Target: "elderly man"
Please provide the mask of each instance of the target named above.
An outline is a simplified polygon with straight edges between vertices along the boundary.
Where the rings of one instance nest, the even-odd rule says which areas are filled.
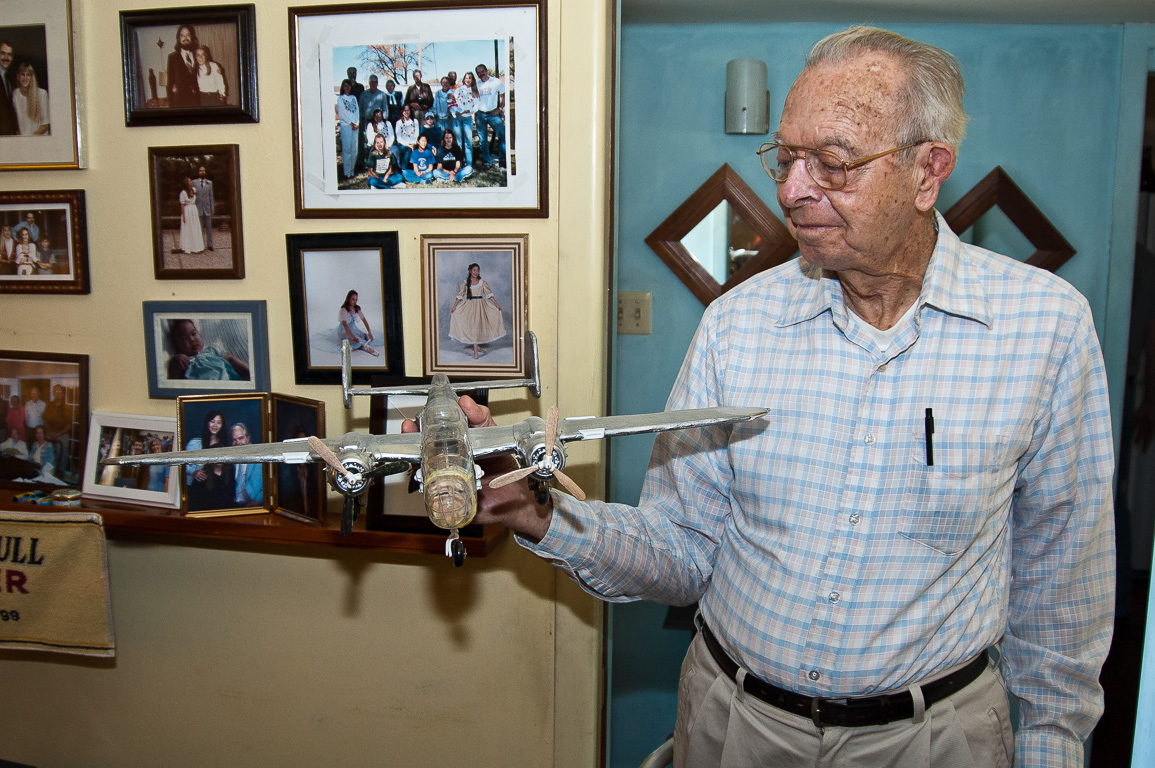
[[[235,464],[235,482],[234,501],[238,507],[260,507],[263,503],[263,464],[245,464]],[[231,429],[231,445],[236,446],[250,445],[251,440],[248,428],[243,422],[236,422]]]
[[[547,506],[534,508],[522,483],[482,492],[477,522],[502,522],[518,533],[520,543],[565,568],[585,589],[607,600],[650,599],[680,605],[700,600],[699,628],[683,665],[675,739],[675,766],[1009,766],[1080,766],[1085,740],[1103,710],[1098,674],[1111,639],[1113,594],[1112,449],[1105,372],[1087,301],[1052,274],[961,242],[933,207],[964,135],[963,82],[953,56],[883,30],[857,27],[818,42],[788,95],[774,142],[759,151],[802,257],[745,282],[708,307],[670,398],[670,407],[770,406],[766,423],[659,435],[639,507],[576,500],[556,491]],[[1021,727],[1011,734],[1006,689],[1020,703]],[[464,400],[472,424],[492,424],[488,410]]]

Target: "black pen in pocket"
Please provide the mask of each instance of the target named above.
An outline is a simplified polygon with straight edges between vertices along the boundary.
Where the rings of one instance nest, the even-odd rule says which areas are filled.
[[[933,409],[929,407],[925,409],[925,421],[924,419],[925,433],[926,466],[934,466],[933,440],[934,426]]]

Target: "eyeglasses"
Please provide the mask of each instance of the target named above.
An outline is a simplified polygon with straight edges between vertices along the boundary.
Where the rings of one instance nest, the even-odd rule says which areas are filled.
[[[891,149],[853,161],[846,161],[831,151],[775,142],[763,144],[757,152],[767,175],[777,183],[785,182],[794,163],[797,159],[804,159],[807,171],[815,183],[823,189],[833,191],[842,189],[847,183],[849,171],[885,156],[926,142],[922,140]]]

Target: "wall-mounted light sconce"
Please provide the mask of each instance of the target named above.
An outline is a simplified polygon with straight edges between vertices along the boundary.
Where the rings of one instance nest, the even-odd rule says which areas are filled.
[[[725,133],[730,134],[766,134],[769,130],[767,75],[767,67],[764,61],[748,58],[727,61],[726,74],[725,117]]]

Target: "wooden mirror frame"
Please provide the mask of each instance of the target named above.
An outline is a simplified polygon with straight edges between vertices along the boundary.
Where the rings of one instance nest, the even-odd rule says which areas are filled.
[[[786,261],[797,251],[797,244],[786,227],[728,164],[724,164],[688,198],[644,240],[702,303],[707,305],[722,294],[756,274]],[[758,252],[724,284],[719,284],[680,241],[724,200],[728,202],[763,240]]]
[[[997,206],[1037,250],[1025,262],[1029,264],[1054,272],[1077,252],[1000,166],[996,166],[990,173],[946,211],[944,218],[955,233],[960,234],[971,227],[990,209]]]

